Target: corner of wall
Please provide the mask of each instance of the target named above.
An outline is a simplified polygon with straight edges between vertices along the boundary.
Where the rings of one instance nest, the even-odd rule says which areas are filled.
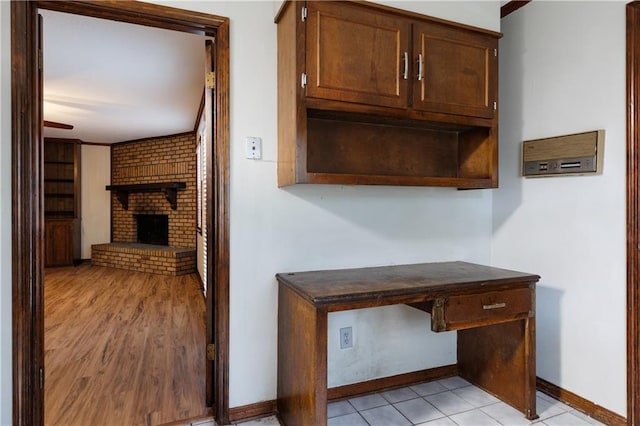
[[[12,351],[11,347],[12,337],[12,314],[12,293],[11,219],[11,166],[11,66],[11,50],[10,46],[11,34],[10,14],[11,2],[0,1],[0,62],[1,66],[0,71],[0,207],[0,262],[0,321],[3,325],[0,329],[0,390],[0,425],[10,425],[12,421]]]

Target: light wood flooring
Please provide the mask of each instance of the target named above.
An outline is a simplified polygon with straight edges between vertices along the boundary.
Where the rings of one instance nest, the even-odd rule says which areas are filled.
[[[174,277],[93,266],[87,263],[76,267],[50,268],[45,271],[45,425],[88,426],[156,425],[207,414],[205,406],[205,302],[195,275]]]

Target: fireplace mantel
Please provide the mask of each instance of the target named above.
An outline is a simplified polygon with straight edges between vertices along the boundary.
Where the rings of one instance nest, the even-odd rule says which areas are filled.
[[[128,211],[128,198],[130,193],[153,192],[163,192],[172,209],[177,210],[177,191],[186,188],[186,182],[161,182],[159,183],[134,184],[116,185],[107,185],[105,190],[113,191],[124,209]]]

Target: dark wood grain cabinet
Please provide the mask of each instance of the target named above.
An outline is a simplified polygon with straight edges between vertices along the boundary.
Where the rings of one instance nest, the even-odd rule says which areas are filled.
[[[45,138],[44,149],[44,199],[45,221],[45,266],[65,266],[73,264],[74,260],[79,260],[81,256],[80,237],[80,142],[76,140]]]
[[[412,107],[420,110],[493,119],[497,110],[498,63],[497,59],[498,39],[493,35],[453,27],[437,22],[419,22],[414,24],[414,48],[417,57],[416,61],[417,71]]]
[[[74,233],[76,220],[68,218],[45,218],[45,262],[46,266],[67,266],[73,264],[74,256]]]
[[[306,36],[306,97],[311,98],[351,102],[372,105],[404,108],[408,106],[408,82],[399,70],[404,53],[408,54],[411,25],[410,21],[404,18],[392,15],[381,14],[376,10],[365,9],[348,4],[329,2],[307,2]]]
[[[278,26],[278,185],[283,186],[300,183],[368,184],[443,186],[466,188],[488,188],[497,186],[497,41],[500,34],[370,3],[309,1],[284,3],[276,19]]]

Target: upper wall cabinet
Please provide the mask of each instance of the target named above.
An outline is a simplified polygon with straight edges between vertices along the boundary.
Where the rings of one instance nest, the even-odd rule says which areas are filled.
[[[306,34],[306,52],[307,96],[313,98],[353,102],[365,104],[403,108],[408,107],[408,68],[411,24],[409,20],[397,16],[382,14],[376,11],[333,2],[309,2],[307,7]],[[400,71],[401,65],[405,71]]]
[[[497,41],[500,34],[365,2],[290,1],[284,3],[276,19],[278,26],[278,184],[317,183],[446,186],[465,188],[488,188],[497,186]]]
[[[416,89],[413,93],[413,107],[420,110],[492,118],[497,108],[497,38],[491,35],[464,30],[440,23],[430,22],[419,22],[414,25],[414,48],[417,58]]]

